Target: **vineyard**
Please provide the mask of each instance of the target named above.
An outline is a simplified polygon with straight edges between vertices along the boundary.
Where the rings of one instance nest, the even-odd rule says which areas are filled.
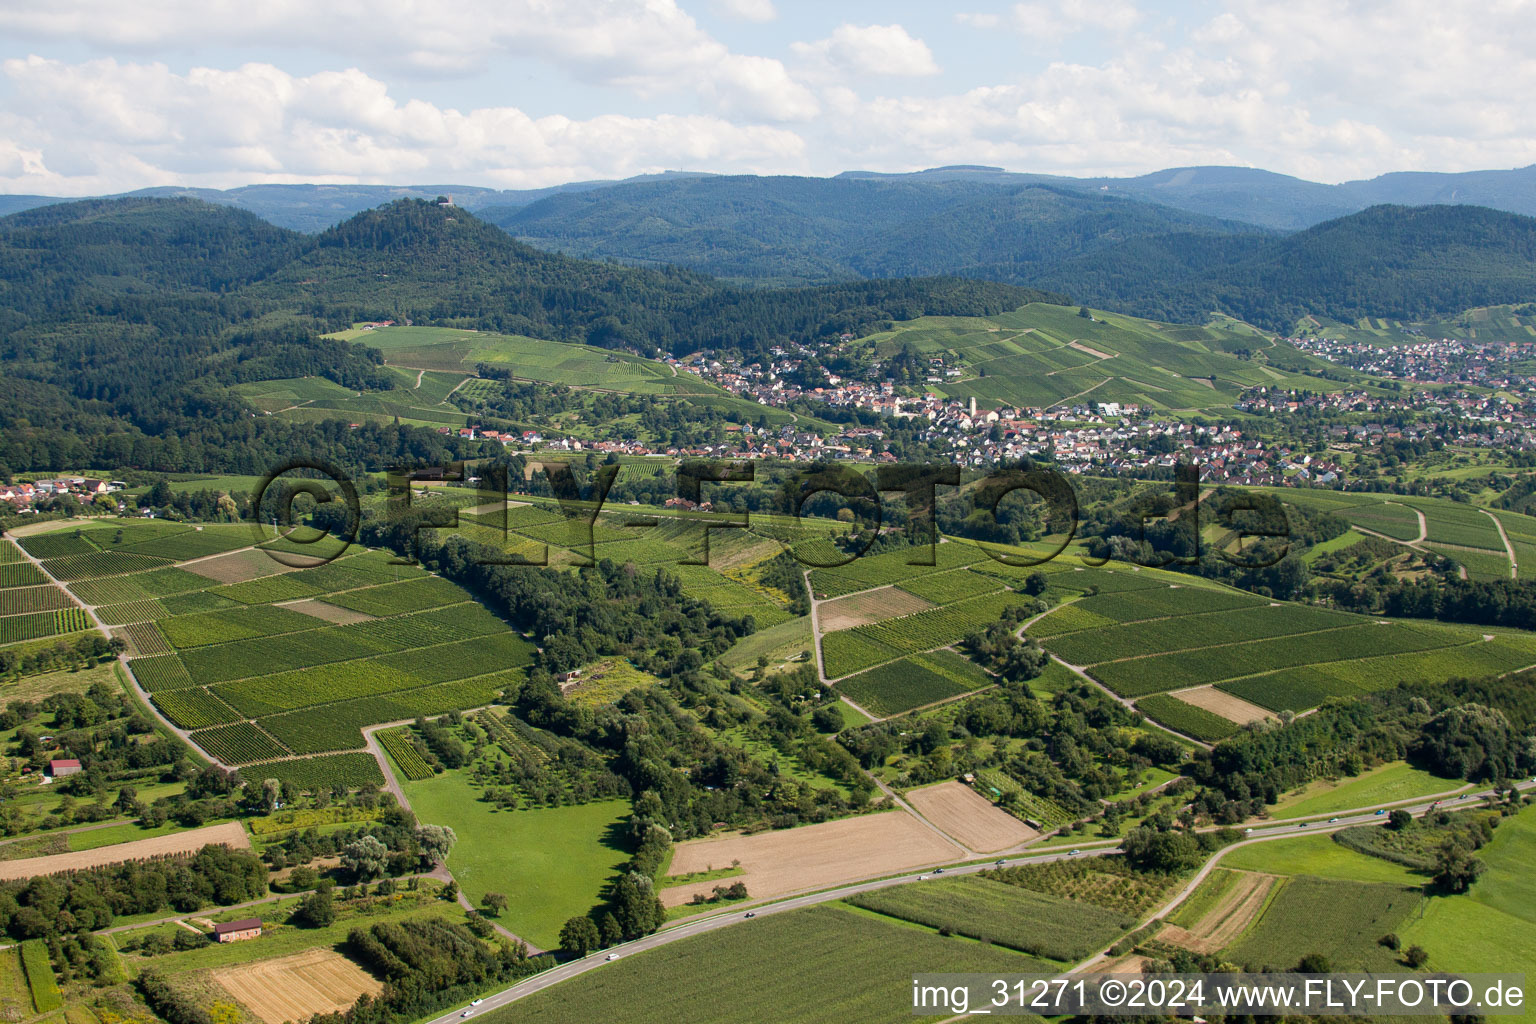
[[[1079,961],[1134,927],[1136,918],[1089,904],[1068,900],[980,876],[936,880],[924,885],[897,886],[859,894],[847,899],[852,905],[893,917],[1066,963]]]
[[[50,583],[47,576],[38,568],[29,562],[14,562],[0,563],[0,588],[7,588],[33,586]]]
[[[64,582],[70,582],[98,577],[128,574],[169,565],[171,560],[154,556],[116,551],[104,551],[44,560],[44,566],[51,575]]]
[[[971,543],[952,542],[938,545],[931,550],[936,565],[929,566],[908,564],[928,556],[928,549],[920,548],[891,552],[875,556],[857,558],[845,565],[826,569],[814,569],[811,574],[811,587],[817,598],[830,598],[880,586],[912,582],[919,577],[968,566],[989,559],[988,555]]]
[[[435,773],[433,768],[425,759],[407,727],[383,730],[375,734],[384,749],[407,780],[418,781],[432,777]]]
[[[221,700],[202,688],[183,688],[160,691],[154,694],[152,700],[172,722],[182,728],[189,730],[238,721],[241,716]]]
[[[14,615],[0,618],[0,644],[41,638],[86,630],[93,626],[88,615],[81,608],[68,608],[61,610]]]
[[[1166,694],[1143,697],[1135,706],[1150,717],[1174,730],[1204,741],[1215,742],[1233,734],[1239,728],[1230,720]]]
[[[882,643],[868,638],[854,629],[825,634],[821,641],[825,674],[830,678],[838,678],[900,657],[902,652]]]
[[[1220,644],[1307,633],[1359,624],[1367,621],[1357,616],[1302,606],[1266,607],[1262,605],[1229,612],[1180,616],[1083,631],[1045,640],[1043,647],[1071,664],[1086,665]]]
[[[69,596],[57,587],[49,585],[32,587],[0,589],[0,616],[8,616],[20,614],[67,609],[73,606]]]
[[[302,789],[313,791],[342,785],[354,789],[370,785],[379,786],[385,782],[375,757],[365,753],[344,753],[335,755],[278,761],[262,765],[248,771],[253,775],[260,774],[262,778],[275,778],[280,782],[290,782]]]
[[[967,660],[953,652],[941,650],[928,655],[914,655],[850,677],[838,683],[837,690],[873,715],[886,717],[976,690],[991,684],[991,678]]]
[[[258,605],[227,610],[168,618],[158,624],[169,643],[180,649],[198,647],[257,637],[307,630],[320,626],[320,622],[312,617],[274,606]]]
[[[227,764],[240,764],[286,756],[290,752],[255,726],[247,722],[236,723],[192,733],[193,739],[212,756]]]
[[[900,589],[936,604],[944,604],[1000,589],[1002,583],[995,578],[979,574],[966,569],[961,569],[926,575],[900,583]]]
[[[135,658],[130,665],[134,676],[147,691],[165,690],[193,686],[194,682],[180,659],[171,653],[159,656]]]
[[[1302,638],[1284,637],[1178,651],[1172,653],[1100,664],[1091,668],[1091,674],[1121,695],[1136,696],[1200,685],[1283,668],[1448,647],[1457,642],[1446,631],[1372,623],[1305,634]]]

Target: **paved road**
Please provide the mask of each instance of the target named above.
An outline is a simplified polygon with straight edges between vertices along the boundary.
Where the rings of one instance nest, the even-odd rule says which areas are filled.
[[[996,865],[990,861],[866,881],[758,906],[750,911],[735,909],[688,920],[656,933],[559,966],[485,997],[480,1005],[468,1013],[472,1017],[509,1004],[584,973],[603,967],[610,957],[620,959],[729,926],[747,924],[752,920],[840,899],[863,892],[924,881],[941,873],[947,876],[974,874]],[[1300,834],[1329,833],[1353,826],[1385,823],[1386,814],[1377,815],[1375,806],[1340,812],[1327,820],[1300,826],[1295,818],[1251,827],[1243,840],[1218,850],[1186,885],[1143,920],[1148,921],[1161,916],[1193,892],[1228,851],[1255,843],[1289,838]],[[1006,866],[1043,863],[1087,856],[1104,856],[1116,854],[1118,839],[1090,848],[1086,844],[1076,852],[1064,850],[1030,856],[1000,858]],[[1436,807],[1459,807],[1492,791],[1483,790],[1448,799],[1419,799],[1405,808],[1419,817]],[[463,1007],[434,1019],[427,1024],[453,1024],[465,1015]],[[1100,953],[1069,970],[1080,970],[1104,959]],[[1517,785],[1523,791],[1536,790],[1536,783],[1527,782]]]

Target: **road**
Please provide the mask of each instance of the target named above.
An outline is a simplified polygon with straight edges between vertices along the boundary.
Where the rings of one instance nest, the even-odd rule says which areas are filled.
[[[1504,546],[1510,565],[1510,579],[1518,579],[1518,562],[1515,550],[1502,522],[1499,517],[1485,509],[1483,511],[1493,522]]]
[[[940,873],[949,876],[974,874],[996,866],[998,862],[986,861],[866,881],[768,903],[746,912],[739,908],[689,920],[640,939],[559,966],[483,998],[483,1002],[468,1015],[476,1016],[509,1004],[607,964],[609,956],[620,959],[754,919],[792,911],[883,888],[923,882]],[[1383,824],[1387,818],[1373,806],[1338,812],[1325,821],[1289,819],[1253,826],[1243,839],[1214,853],[1184,887],[1139,922],[1138,927],[1165,914],[1192,893],[1228,851],[1262,842],[1273,841],[1304,834],[1329,833],[1353,826]],[[1118,839],[1095,847],[1000,859],[1006,866],[1046,863],[1086,856],[1105,856],[1117,853]],[[1467,792],[1453,799],[1423,798],[1383,806],[1399,807],[1418,817],[1442,805],[1461,806],[1492,791]],[[438,1016],[427,1024],[452,1024],[464,1015],[464,1008]],[[1069,969],[1075,972],[1093,966],[1104,959],[1102,952]],[[1516,787],[1525,792],[1536,790],[1536,782],[1523,782]],[[707,965],[700,964],[700,972],[707,972]]]

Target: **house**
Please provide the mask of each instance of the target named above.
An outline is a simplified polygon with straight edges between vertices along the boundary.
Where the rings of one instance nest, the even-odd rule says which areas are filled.
[[[77,759],[54,759],[49,762],[48,769],[48,774],[56,779],[80,773],[82,769],[81,762]]]
[[[556,681],[559,683],[571,682],[580,678],[582,674],[581,669],[573,669],[575,670],[564,671],[556,674]]]
[[[215,941],[222,943],[258,938],[261,934],[262,923],[260,919],[253,918],[215,924],[213,931]]]

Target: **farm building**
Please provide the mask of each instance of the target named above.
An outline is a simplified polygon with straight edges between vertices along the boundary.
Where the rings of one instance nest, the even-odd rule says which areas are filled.
[[[54,759],[49,762],[48,769],[48,774],[56,779],[76,774],[82,771],[81,762],[77,759]]]
[[[262,921],[254,918],[214,924],[213,934],[216,941],[220,943],[238,941],[257,938],[261,935]]]

